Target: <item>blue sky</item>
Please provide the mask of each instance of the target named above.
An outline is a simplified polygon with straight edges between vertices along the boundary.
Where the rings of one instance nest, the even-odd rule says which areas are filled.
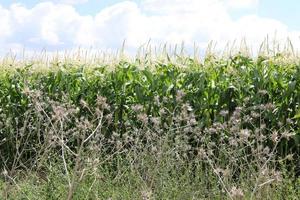
[[[295,30],[300,28],[300,22],[299,24],[300,18],[300,14],[299,10],[300,6],[300,1],[298,0],[262,0],[259,4],[257,11],[257,14],[263,17],[267,17],[272,18],[279,20],[288,25],[290,29],[295,29]]]
[[[3,48],[0,53],[11,50],[19,51],[24,48],[35,51],[40,49],[57,50],[63,50],[79,47],[91,47],[105,49],[118,49],[125,39],[128,48],[134,49],[151,39],[152,43],[157,45],[162,43],[177,44],[183,41],[190,47],[195,43],[203,49],[209,41],[214,40],[221,46],[228,42],[244,38],[256,47],[268,35],[272,35],[279,40],[283,40],[288,37],[295,40],[295,44],[299,44],[300,28],[300,15],[297,9],[300,8],[300,0],[289,0],[285,1],[279,0],[131,0],[127,1],[117,0],[54,0],[50,1],[44,0],[0,0],[0,44]]]
[[[102,9],[106,7],[110,6],[116,3],[122,2],[122,0],[89,0],[88,2],[84,3],[75,4],[75,6],[79,13],[84,14],[94,15]],[[20,3],[25,5],[29,7],[32,7],[41,2],[41,0],[0,0],[1,4],[5,6],[9,6],[14,3]],[[62,1],[54,1],[57,2],[64,2]]]

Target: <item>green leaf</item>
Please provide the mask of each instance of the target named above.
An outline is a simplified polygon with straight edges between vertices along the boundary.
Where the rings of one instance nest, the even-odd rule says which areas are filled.
[[[297,119],[300,118],[300,112],[294,116],[293,119]]]

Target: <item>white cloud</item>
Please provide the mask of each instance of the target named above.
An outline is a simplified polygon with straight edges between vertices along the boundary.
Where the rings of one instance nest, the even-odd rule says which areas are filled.
[[[73,5],[86,3],[90,0],[52,0],[52,2],[63,4],[68,4]],[[48,0],[43,0],[46,1],[50,1]]]
[[[9,11],[8,11],[0,6],[0,25],[1,23],[0,30],[0,41],[4,39],[2,38],[8,37],[11,33],[11,29],[12,29],[10,21],[9,14],[10,14]]]
[[[273,35],[276,32],[278,38],[281,39],[289,36],[298,40],[299,31],[289,31],[287,26],[279,21],[274,19],[264,18],[254,15],[243,16],[235,20],[230,15],[230,8],[239,9],[246,8],[257,5],[258,0],[166,0],[144,0],[140,4],[130,1],[125,1],[106,8],[102,10],[94,16],[84,16],[79,14],[72,5],[66,4],[47,2],[40,3],[30,9],[18,4],[13,4],[7,9],[0,7],[0,44],[6,52],[9,48],[16,49],[20,49],[23,47],[30,50],[39,50],[45,48],[49,50],[60,50],[74,48],[79,46],[84,47],[88,47],[92,46],[96,48],[108,49],[116,49],[120,47],[124,39],[126,39],[128,48],[134,49],[151,39],[152,43],[159,44],[167,42],[171,44],[180,43],[184,40],[187,47],[192,47],[194,42],[204,48],[210,40],[217,41],[220,46],[224,45],[229,41],[238,40],[245,37],[249,43],[257,47],[267,34]],[[69,0],[68,3],[76,3],[72,0]]]
[[[257,6],[259,2],[259,0],[225,0],[225,2],[227,5],[228,6],[234,8],[251,8]]]

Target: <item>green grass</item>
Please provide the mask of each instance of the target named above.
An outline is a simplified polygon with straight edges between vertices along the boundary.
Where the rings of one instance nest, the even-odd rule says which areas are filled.
[[[97,176],[87,176],[77,185],[77,189],[73,195],[73,199],[144,199],[148,196],[152,199],[229,199],[226,192],[222,191],[219,183],[216,177],[212,173],[209,177],[201,171],[192,178],[189,170],[179,174],[148,174],[150,178],[155,182],[151,184],[146,180],[142,178],[142,174],[136,171],[126,172],[116,179],[115,177],[112,177],[107,173],[99,171]],[[46,199],[65,199],[68,193],[67,181],[64,175],[54,170],[46,176],[48,176],[46,180],[41,179],[40,177],[33,174],[27,176],[16,180],[16,185],[12,184],[8,192],[8,199]],[[299,177],[295,182],[291,177],[283,179],[281,183],[267,185],[260,190],[254,199],[296,199],[300,194],[299,188],[300,186],[300,181]],[[250,199],[251,191],[244,190],[244,195],[243,199]],[[247,180],[242,180],[238,187],[247,188]],[[1,182],[0,187],[3,194],[5,182]],[[168,169],[172,171],[175,173],[176,169]],[[124,169],[119,169],[122,173]]]

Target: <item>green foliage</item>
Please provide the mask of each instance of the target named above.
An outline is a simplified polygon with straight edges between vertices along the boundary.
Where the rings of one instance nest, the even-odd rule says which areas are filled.
[[[151,196],[157,199],[223,199],[224,195],[230,196],[239,195],[235,185],[245,188],[243,196],[250,199],[254,194],[261,198],[272,198],[267,194],[272,194],[274,199],[280,199],[290,193],[290,198],[300,195],[295,190],[300,184],[290,176],[299,173],[300,134],[299,130],[300,90],[300,66],[295,62],[284,62],[281,57],[259,57],[255,59],[238,54],[226,59],[207,57],[202,64],[190,58],[181,58],[173,62],[169,57],[167,62],[156,60],[145,62],[138,60],[134,62],[122,61],[111,66],[96,64],[78,64],[70,62],[55,62],[40,70],[37,63],[20,66],[0,67],[0,160],[0,168],[4,175],[0,179],[0,190],[13,192],[9,194],[12,199],[35,199],[38,193],[39,199],[62,199],[69,195],[75,199],[139,199],[151,192]],[[222,186],[220,177],[216,176],[217,166],[222,170],[223,176],[228,167],[231,172],[227,182]],[[284,174],[283,182],[278,185],[272,182],[280,179],[275,169],[282,168],[290,173]],[[29,170],[31,176],[23,176],[17,173]],[[92,159],[97,161],[95,169],[89,166]],[[255,174],[267,179],[255,179]],[[278,163],[285,161],[284,168]]]
[[[136,104],[142,104],[148,115],[159,116],[159,107],[154,104],[156,98],[164,102],[163,106],[169,110],[173,110],[177,106],[176,93],[181,90],[185,95],[183,100],[190,103],[203,128],[221,120],[219,114],[223,109],[232,113],[234,109],[247,103],[248,107],[269,103],[273,104],[277,107],[273,113],[269,113],[267,124],[270,129],[278,128],[278,122],[285,125],[287,119],[297,118],[300,99],[300,66],[295,63],[285,63],[279,62],[277,57],[271,58],[260,57],[256,60],[240,55],[227,59],[207,58],[203,64],[197,62],[191,59],[181,59],[180,63],[169,62],[165,63],[158,62],[142,64],[138,62],[128,62],[122,61],[114,66],[113,71],[105,66],[92,66],[67,63],[55,63],[47,69],[37,71],[32,64],[2,73],[0,77],[0,112],[3,116],[0,122],[5,124],[5,120],[13,120],[24,115],[30,106],[30,98],[23,92],[28,88],[35,91],[40,91],[42,95],[56,101],[61,101],[62,96],[73,104],[79,106],[82,99],[91,105],[95,104],[97,94],[106,97],[112,109],[114,122],[108,129],[115,130],[124,127],[125,122],[132,120],[134,116],[130,107]],[[2,137],[12,131],[5,128],[1,130]],[[299,138],[299,121],[293,127],[298,133],[297,138]],[[13,122],[12,128],[16,127],[18,122]]]

